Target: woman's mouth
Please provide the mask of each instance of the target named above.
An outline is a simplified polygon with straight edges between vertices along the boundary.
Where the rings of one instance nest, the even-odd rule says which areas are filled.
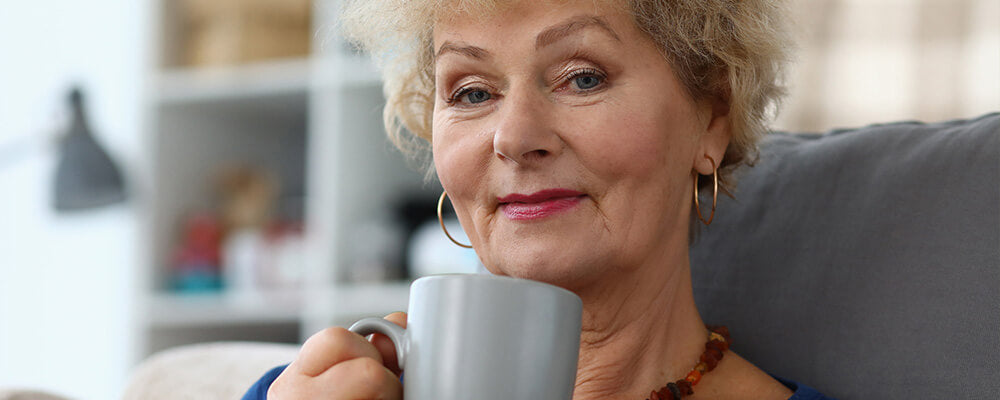
[[[586,195],[582,192],[566,189],[547,189],[527,195],[517,193],[498,198],[499,207],[505,216],[512,220],[532,220],[544,218],[575,207]]]

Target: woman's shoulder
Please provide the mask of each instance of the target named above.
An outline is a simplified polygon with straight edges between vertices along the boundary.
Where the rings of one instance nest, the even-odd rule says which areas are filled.
[[[810,387],[797,382],[772,375],[772,377],[793,391],[793,395],[787,400],[835,400],[834,398],[828,397],[822,394],[816,390]]]
[[[281,365],[270,370],[254,383],[243,396],[240,400],[266,400],[268,390],[271,384],[284,370],[288,365]]]

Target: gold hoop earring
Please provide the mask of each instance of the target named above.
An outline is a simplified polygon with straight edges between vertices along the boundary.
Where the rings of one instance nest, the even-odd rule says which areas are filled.
[[[447,237],[455,244],[461,247],[470,249],[474,248],[470,245],[467,245],[459,242],[451,236],[447,229],[443,220],[442,213],[442,208],[447,192],[443,190],[443,192],[439,199],[437,206],[437,214],[439,221],[441,227]]]
[[[710,216],[706,222],[700,211],[700,207],[698,189],[698,182],[699,174],[695,171],[694,178],[694,200],[696,212],[698,217],[706,226],[710,225],[714,217],[717,203],[718,185],[718,180],[717,167],[713,159],[709,156],[705,154],[705,158],[709,159],[709,160],[713,166],[713,199]]]

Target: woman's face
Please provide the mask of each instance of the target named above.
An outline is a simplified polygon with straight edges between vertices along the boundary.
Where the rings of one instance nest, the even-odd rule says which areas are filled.
[[[705,153],[719,161],[728,141],[725,117],[713,113],[712,103],[691,101],[653,41],[636,28],[629,14],[596,6],[593,0],[573,2],[520,2],[485,19],[457,13],[437,23],[434,34],[436,92],[433,120],[433,153],[438,176],[484,265],[493,273],[543,281],[569,288],[586,286],[608,275],[686,255],[693,171],[709,174],[713,171]]]

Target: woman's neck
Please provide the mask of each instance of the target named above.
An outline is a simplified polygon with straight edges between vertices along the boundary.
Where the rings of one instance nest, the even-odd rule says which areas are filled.
[[[583,328],[574,400],[607,399],[638,400],[646,398],[650,391],[683,377],[697,362],[703,348],[707,332],[694,304],[687,253],[683,251],[676,257],[667,257],[678,261],[671,265],[648,266],[634,270],[627,275],[606,280],[609,284],[579,293],[584,303]]]

